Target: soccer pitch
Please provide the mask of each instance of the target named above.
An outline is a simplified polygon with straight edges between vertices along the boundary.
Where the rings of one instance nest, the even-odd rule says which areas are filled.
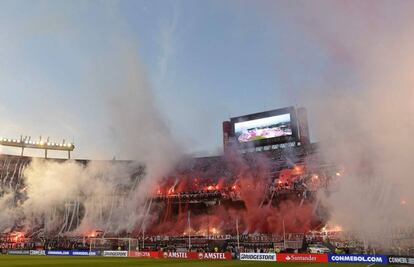
[[[120,258],[98,257],[87,257],[39,256],[28,256],[0,255],[0,267],[6,267],[11,266],[15,267],[42,266],[82,267],[83,266],[88,267],[95,266],[104,267],[141,266],[162,267],[166,267],[170,266],[175,267],[195,267],[201,266],[205,267],[214,266],[224,267],[251,266],[289,266],[293,267],[306,266],[346,266],[350,267],[355,266],[374,266],[367,264],[345,264],[323,263],[284,263],[268,262],[246,261],[239,261],[235,260],[229,261],[209,261],[187,260],[155,259]]]

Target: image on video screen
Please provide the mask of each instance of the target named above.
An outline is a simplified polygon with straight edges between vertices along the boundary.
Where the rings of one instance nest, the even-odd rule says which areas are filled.
[[[263,118],[240,122],[234,123],[235,133],[236,137],[239,142],[242,143],[280,137],[285,136],[292,136],[292,131],[290,114],[283,114],[279,115]]]

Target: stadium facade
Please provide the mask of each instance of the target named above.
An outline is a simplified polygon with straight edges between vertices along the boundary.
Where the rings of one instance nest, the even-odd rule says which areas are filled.
[[[257,233],[278,236],[273,239],[267,239],[280,242],[280,235],[287,233],[299,234],[294,241],[302,241],[304,234],[312,230],[319,229],[326,223],[327,214],[315,197],[317,190],[329,190],[328,185],[337,178],[338,172],[334,165],[322,161],[318,151],[318,145],[310,142],[306,110],[302,108],[289,107],[281,109],[235,117],[223,123],[223,155],[211,157],[185,158],[179,162],[174,170],[159,181],[156,191],[151,193],[144,205],[146,219],[128,231],[100,225],[91,226],[95,236],[137,237],[146,236],[217,236]],[[18,232],[24,232],[26,236],[48,238],[63,236],[83,235],[84,233],[77,231],[82,225],[86,210],[83,197],[67,200],[62,207],[56,209],[52,217],[57,218],[59,228],[50,228],[45,220],[37,220],[35,224],[25,225],[26,220],[17,220],[12,227],[1,229],[5,235]],[[26,200],[25,169],[34,161],[42,161],[64,163],[68,161],[57,159],[36,159],[20,156],[0,155],[0,173],[1,195],[14,191],[14,205],[19,205]],[[114,196],[104,196],[111,201],[106,203],[111,207],[110,215],[106,210],[97,216],[104,219],[112,216],[112,207],[119,207],[130,198],[124,196],[131,192],[145,175],[145,167],[136,163],[125,161],[108,161],[103,163],[115,166],[129,165],[129,181],[113,191]],[[92,160],[71,160],[85,167],[96,163]],[[103,208],[96,203],[94,207],[98,210]],[[101,198],[97,198],[96,202],[103,202]]]

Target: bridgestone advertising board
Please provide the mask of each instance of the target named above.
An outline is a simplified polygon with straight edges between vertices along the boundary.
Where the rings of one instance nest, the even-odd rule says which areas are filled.
[[[128,255],[128,251],[103,251],[103,254],[101,255],[108,257],[127,257]]]
[[[276,261],[276,254],[274,253],[240,253],[240,260],[245,261]]]

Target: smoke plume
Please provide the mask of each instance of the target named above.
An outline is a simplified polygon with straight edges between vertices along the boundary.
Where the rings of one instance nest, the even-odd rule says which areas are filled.
[[[180,152],[159,109],[144,68],[138,55],[137,41],[119,11],[117,4],[103,3],[97,7],[95,4],[73,5],[67,6],[61,3],[53,3],[37,6],[28,18],[22,19],[9,41],[15,42],[17,48],[8,48],[18,58],[20,44],[33,38],[47,40],[47,44],[57,44],[53,51],[57,62],[65,60],[59,56],[76,51],[75,59],[80,55],[83,59],[69,62],[60,62],[72,79],[67,85],[76,85],[80,95],[67,95],[63,99],[70,98],[80,109],[62,108],[63,104],[50,90],[46,90],[57,102],[46,100],[52,105],[27,106],[24,108],[34,110],[32,121],[48,113],[48,121],[59,122],[72,133],[90,137],[90,144],[77,144],[79,149],[85,149],[87,155],[95,159],[109,159],[113,157],[131,161],[116,163],[110,161],[92,162],[86,165],[80,162],[33,160],[26,168],[24,172],[26,200],[13,207],[10,193],[0,195],[0,206],[5,208],[0,211],[0,225],[2,229],[15,226],[18,222],[25,225],[31,226],[44,224],[46,231],[56,233],[68,231],[91,231],[93,227],[110,232],[130,231],[137,225],[142,225],[145,211],[144,207],[157,182],[175,163],[180,157]],[[85,25],[83,20],[92,13],[96,15],[94,23]],[[75,222],[74,213],[83,214],[82,221]],[[43,84],[53,84],[52,79],[45,78]],[[41,125],[50,128],[50,124],[45,123]],[[39,125],[34,125],[32,129],[39,129]],[[99,32],[97,28],[106,29]],[[34,82],[33,86],[40,86]]]
[[[305,81],[293,74],[296,69],[284,68],[287,79],[297,79],[288,89],[292,97],[308,108],[313,138],[320,141],[324,157],[344,170],[339,188],[328,196],[321,194],[322,203],[329,208],[332,222],[342,225],[345,231],[358,232],[360,236],[384,244],[389,231],[410,226],[414,221],[414,182],[412,173],[414,145],[412,141],[414,105],[414,65],[412,61],[414,57],[414,20],[412,15],[414,4],[409,1],[366,1],[362,2],[338,1],[302,1],[294,3],[286,1],[275,3],[267,2],[266,9],[260,9],[260,13],[272,16],[271,20],[284,23],[290,34],[283,43],[285,50],[292,58],[290,63],[305,62],[306,72],[313,76]],[[299,69],[298,64],[292,64]]]

